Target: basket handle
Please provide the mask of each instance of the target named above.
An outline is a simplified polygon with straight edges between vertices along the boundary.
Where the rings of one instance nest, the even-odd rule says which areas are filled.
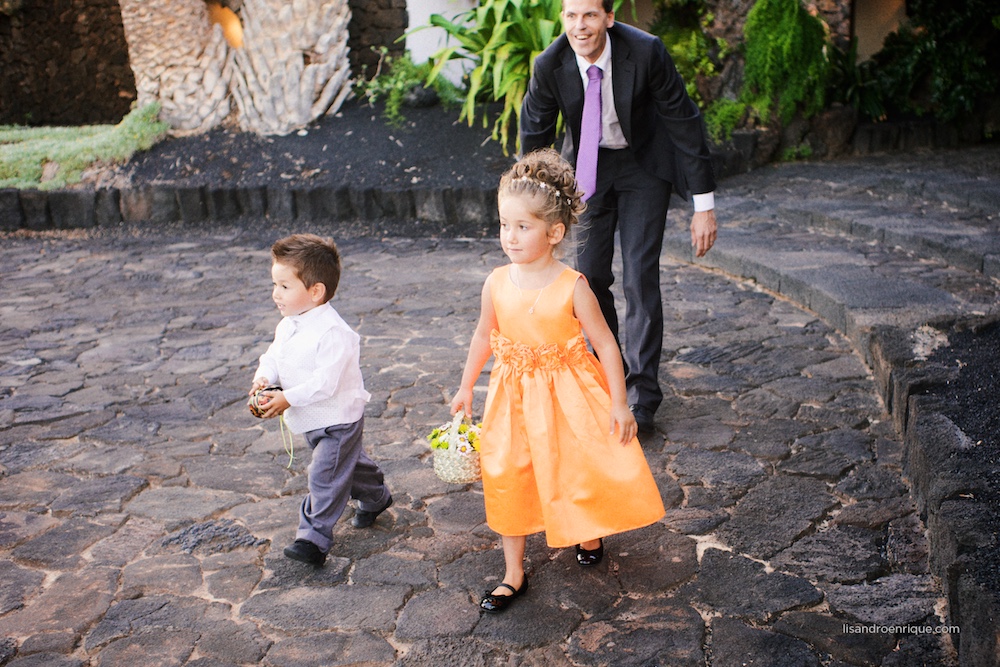
[[[460,410],[454,416],[450,428],[450,433],[453,439],[457,438],[458,434],[459,428],[465,418],[464,411]]]

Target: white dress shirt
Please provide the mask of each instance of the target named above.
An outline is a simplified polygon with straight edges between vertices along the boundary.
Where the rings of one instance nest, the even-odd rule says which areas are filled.
[[[612,81],[613,74],[611,64],[612,44],[611,35],[607,33],[605,47],[601,54],[595,62],[591,63],[584,58],[577,54],[576,59],[585,92],[589,83],[587,71],[591,65],[597,65],[602,71],[604,76],[601,80],[602,118],[602,136],[599,146],[604,148],[615,149],[621,149],[629,146],[621,128],[615,105]],[[695,212],[714,210],[714,192],[703,193],[691,194]]]
[[[335,425],[354,423],[361,418],[370,395],[365,389],[360,367],[360,338],[328,302],[296,316],[284,317],[277,325],[273,342],[261,357],[255,378],[265,378],[269,384],[279,384],[290,406],[285,413],[286,424],[293,433],[302,433]]]

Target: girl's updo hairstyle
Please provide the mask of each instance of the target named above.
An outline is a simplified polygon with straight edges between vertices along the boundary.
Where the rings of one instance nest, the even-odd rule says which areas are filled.
[[[578,221],[578,216],[585,210],[586,206],[582,199],[582,192],[578,191],[574,172],[571,166],[553,148],[542,148],[525,155],[504,174],[501,178],[498,190],[498,201],[502,201],[504,197],[515,195],[529,195],[539,204],[533,214],[550,225],[560,221],[565,225],[567,236],[571,226]]]

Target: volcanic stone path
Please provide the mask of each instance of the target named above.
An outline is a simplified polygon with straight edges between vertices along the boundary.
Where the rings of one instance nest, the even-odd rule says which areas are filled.
[[[673,259],[684,247],[671,243],[661,262],[667,351],[660,369],[667,395],[657,418],[659,432],[642,443],[669,512],[662,523],[607,539],[608,557],[598,571],[581,571],[570,550],[550,550],[540,535],[528,538],[530,592],[502,616],[480,616],[476,600],[503,575],[497,537],[485,524],[481,485],[447,485],[435,477],[424,435],[448,418],[447,402],[459,379],[484,277],[504,259],[495,240],[343,238],[344,280],[333,304],[362,336],[362,365],[371,400],[366,415],[365,448],[383,465],[396,502],[370,530],[353,530],[344,516],[328,563],[320,571],[283,558],[281,548],[293,538],[309,453],[299,438],[290,468],[276,421],[254,420],[244,405],[252,373],[279,320],[270,295],[268,246],[288,229],[253,224],[239,228],[146,227],[6,236],[0,252],[0,666],[421,665],[909,666],[957,664],[953,635],[914,631],[946,624],[941,584],[929,572],[925,529],[901,471],[901,448],[871,375],[850,341],[864,327],[852,305],[834,325],[755,284]],[[878,271],[935,277],[938,289],[965,303],[997,304],[995,279],[966,269],[960,282],[947,263],[861,242],[792,215],[781,174],[736,182],[715,263],[736,262],[743,247],[729,239],[752,236],[770,252],[814,243],[864,246]],[[738,261],[768,261],[764,247]],[[825,254],[811,267],[787,267],[821,274]]]

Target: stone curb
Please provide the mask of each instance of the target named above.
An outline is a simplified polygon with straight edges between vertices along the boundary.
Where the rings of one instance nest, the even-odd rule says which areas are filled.
[[[998,519],[997,508],[979,502],[979,498],[988,490],[996,471],[985,474],[981,467],[971,471],[960,459],[961,454],[972,446],[968,438],[950,419],[939,413],[936,399],[922,394],[931,387],[945,384],[954,372],[914,359],[908,334],[894,327],[880,327],[871,335],[870,363],[903,442],[904,469],[910,480],[919,511],[925,518],[930,548],[929,561],[931,573],[940,578],[948,603],[948,623],[960,627],[957,646],[962,667],[984,667],[996,664],[1000,601],[988,581],[982,580],[980,572],[994,564],[990,549],[998,539],[992,529]]]
[[[0,190],[0,231],[109,227],[121,224],[160,224],[180,222],[187,224],[225,223],[246,220],[296,221],[344,224],[358,233],[385,233],[386,222],[392,221],[392,232],[397,235],[479,237],[497,221],[496,188],[387,189],[334,186],[294,189],[274,187],[222,188],[151,185],[136,188],[44,191],[7,189]]]
[[[928,321],[926,306],[907,325],[909,329],[879,324],[879,311],[852,307],[850,295],[836,293],[821,273],[805,274],[768,254],[765,243],[756,242],[744,231],[733,244],[723,241],[705,258],[694,258],[688,235],[669,235],[664,242],[665,252],[677,260],[713,268],[756,283],[816,313],[846,336],[874,374],[878,389],[904,445],[904,472],[910,479],[919,510],[925,518],[931,550],[930,565],[932,573],[941,579],[948,601],[949,624],[960,626],[959,651],[961,667],[984,667],[996,665],[997,650],[1000,646],[1000,600],[988,583],[979,580],[976,573],[992,563],[987,550],[997,539],[989,527],[996,524],[1000,512],[976,500],[995,476],[963,467],[955,456],[970,446],[968,439],[952,421],[940,413],[934,399],[920,394],[951,379],[955,371],[915,359],[911,332]],[[944,312],[935,320],[941,324],[954,324],[955,317]]]

